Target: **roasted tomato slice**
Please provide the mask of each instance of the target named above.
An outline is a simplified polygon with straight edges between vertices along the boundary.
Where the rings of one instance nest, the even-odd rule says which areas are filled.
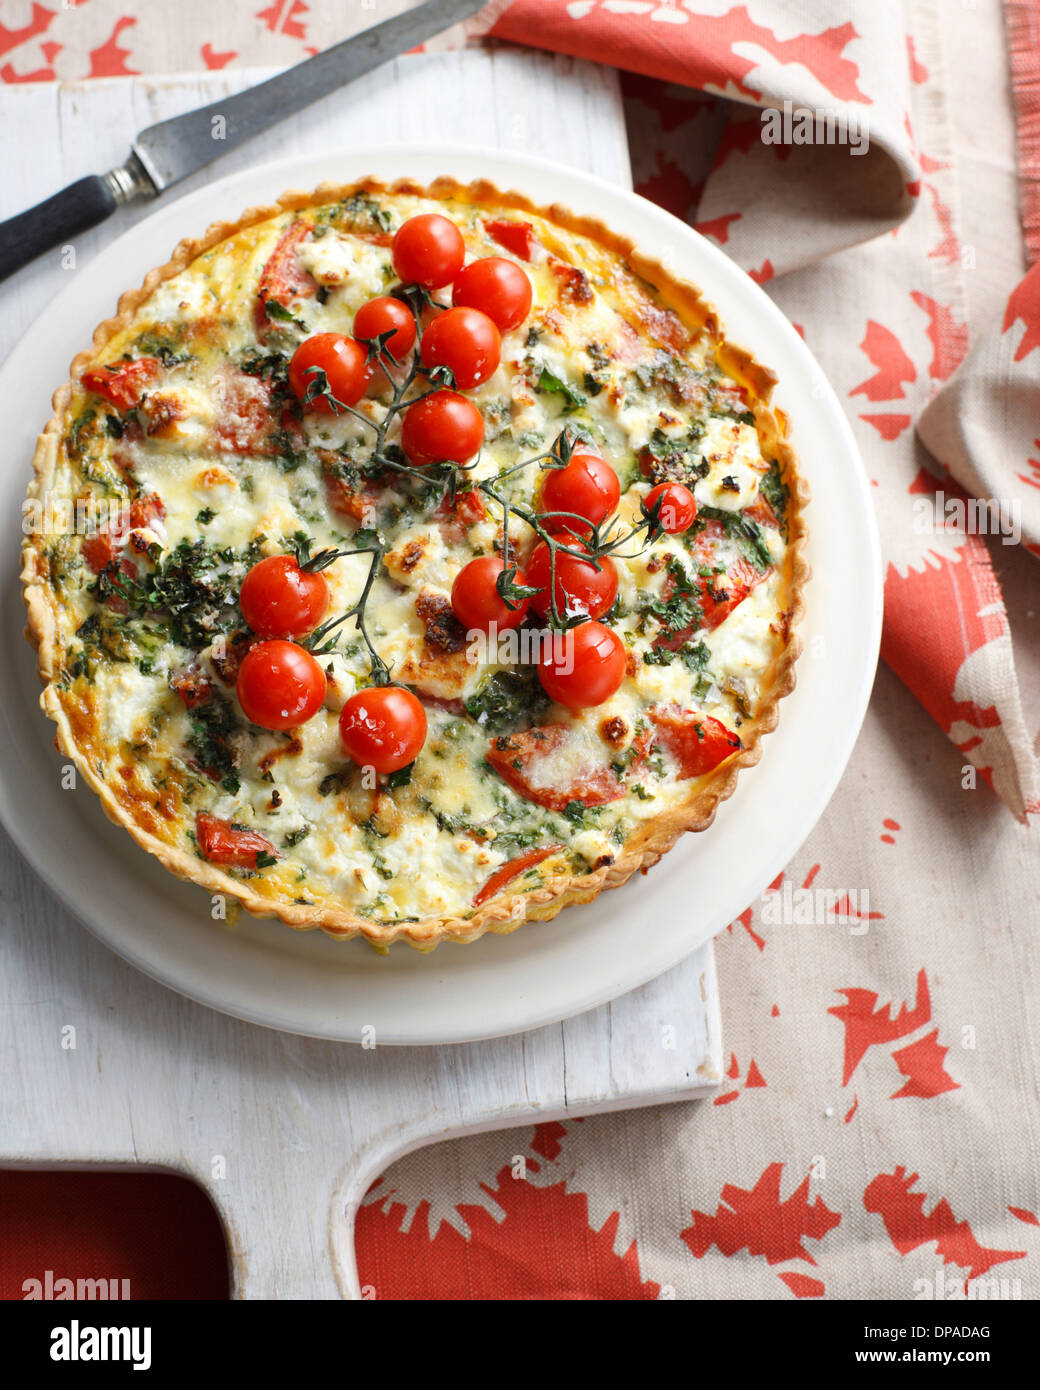
[[[164,516],[165,512],[165,507],[160,497],[155,493],[144,495],[131,502],[129,510],[129,519],[131,528],[139,528],[148,526],[151,522]]]
[[[128,613],[128,605],[116,586],[120,575],[124,575],[131,581],[136,581],[138,574],[137,568],[129,558],[124,557],[108,564],[98,571],[103,577],[103,589],[98,596],[112,611],[122,614]]]
[[[242,662],[248,653],[260,641],[252,632],[240,630],[229,637],[220,645],[211,650],[209,657],[210,663],[220,679],[227,685],[235,685]]]
[[[117,553],[125,545],[132,530],[149,526],[151,522],[163,516],[165,509],[161,500],[156,494],[150,494],[135,500],[123,509],[119,524],[120,536],[113,536],[111,526],[103,526],[92,536],[85,539],[82,548],[83,558],[94,573],[99,573],[112,563]],[[125,567],[127,573],[135,573],[133,566]]]
[[[326,492],[329,506],[334,512],[351,520],[359,525],[369,526],[374,524],[380,495],[383,490],[376,482],[368,481],[361,487],[353,487],[332,472],[325,472]]]
[[[258,334],[262,338],[271,325],[265,306],[269,300],[286,307],[294,299],[312,297],[317,291],[317,281],[300,265],[298,254],[300,245],[312,236],[313,228],[309,222],[298,220],[290,225],[275,247],[260,275],[255,310],[255,321]]]
[[[768,500],[760,493],[755,502],[745,508],[743,512],[744,517],[755,522],[760,526],[766,526],[779,527],[779,522],[775,512]]]
[[[485,220],[484,226],[488,234],[516,256],[529,261],[536,241],[531,223],[502,219]]]
[[[234,826],[231,822],[201,811],[196,814],[195,829],[197,843],[202,856],[210,862],[223,866],[256,869],[258,856],[264,855],[281,858],[271,842],[259,833]]]
[[[710,631],[719,626],[729,615],[770,572],[772,568],[760,570],[743,556],[739,556],[729,564],[725,574],[699,579],[705,628]],[[712,546],[723,534],[721,523],[713,519],[708,521],[697,537],[692,548],[693,557],[706,565],[712,562],[714,554]]]
[[[274,420],[271,409],[271,384],[259,378],[242,373],[230,371],[220,376],[217,393],[218,421],[216,428],[216,445],[222,452],[239,453],[266,453],[269,449],[268,437],[274,430]]]
[[[473,905],[478,907],[495,895],[508,883],[520,874],[533,867],[561,849],[562,845],[557,843],[531,850],[505,863],[496,870],[474,896]]]
[[[81,378],[82,385],[87,389],[103,397],[119,410],[126,410],[136,406],[147,388],[156,380],[161,370],[161,364],[156,357],[143,357],[117,365],[85,372]]]
[[[602,805],[620,798],[625,789],[610,765],[591,763],[571,775],[567,785],[543,783],[540,771],[544,771],[544,760],[560,749],[569,734],[569,726],[561,724],[553,724],[513,734],[496,737],[491,742],[486,759],[499,775],[523,797],[552,810],[561,811],[574,801],[589,806]]]
[[[743,746],[739,737],[714,718],[676,704],[653,706],[647,713],[656,731],[655,742],[661,745],[679,764],[679,777],[683,779],[701,776],[711,771]]]
[[[679,650],[700,629],[711,631],[718,627],[771,571],[758,569],[742,555],[731,562],[725,574],[715,574],[695,579],[703,620],[674,632],[662,632],[652,641],[655,649]],[[713,562],[714,557],[710,544],[712,539],[722,535],[721,525],[712,519],[697,538],[693,548],[693,558],[706,567]],[[669,574],[662,588],[662,596],[666,601],[675,595],[678,584],[673,574]]]
[[[704,627],[710,631],[718,627],[764,578],[767,572],[758,570],[748,561],[742,557],[730,564],[726,574],[702,580],[702,608],[704,616]]]
[[[551,264],[551,270],[558,280],[557,293],[561,304],[583,306],[591,303],[594,298],[594,293],[587,273],[579,268],[566,262],[554,259]]]
[[[453,542],[462,541],[469,527],[488,518],[482,495],[477,489],[456,492],[454,504],[450,504],[446,493],[432,515],[440,522],[440,528],[445,540]]]
[[[198,667],[188,666],[172,672],[169,678],[171,689],[179,695],[188,710],[193,710],[211,699],[214,689],[212,681]]]
[[[83,558],[93,573],[98,574],[110,564],[115,556],[115,546],[109,529],[105,527],[100,529],[93,535],[84,540],[82,551]]]
[[[278,452],[278,444],[274,437],[280,430],[293,449],[302,449],[304,442],[303,426],[290,409],[276,401],[272,384],[268,381],[250,374],[229,370],[220,377],[217,392],[217,420],[214,445],[222,453],[268,456]]]

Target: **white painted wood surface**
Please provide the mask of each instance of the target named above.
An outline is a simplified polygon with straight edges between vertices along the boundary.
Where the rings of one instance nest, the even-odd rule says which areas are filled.
[[[158,1165],[191,1175],[208,1191],[227,1227],[236,1297],[330,1298],[359,1296],[352,1244],[354,1210],[369,1183],[397,1157],[423,1144],[469,1132],[694,1097],[719,1084],[722,1059],[714,963],[710,945],[657,981],[602,1008],[552,1027],[489,1042],[437,1048],[362,1048],[268,1031],[215,1013],[164,989],[117,959],[80,927],[0,833],[0,924],[4,927],[0,987],[0,1163]],[[182,186],[184,192],[226,172],[300,149],[312,151],[364,140],[439,139],[530,149],[627,185],[630,170],[615,74],[563,58],[513,52],[463,52],[402,60],[296,118]],[[1,99],[7,132],[2,212],[6,216],[88,171],[101,170],[125,158],[131,134],[152,120],[207,102],[266,74],[231,71],[183,78],[5,88]],[[0,287],[0,350],[5,356],[68,275],[55,251]],[[77,241],[77,263],[86,266],[94,249],[150,209],[139,203]]]

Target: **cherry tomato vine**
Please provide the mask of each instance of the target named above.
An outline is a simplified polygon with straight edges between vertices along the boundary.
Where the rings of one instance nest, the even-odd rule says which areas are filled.
[[[558,510],[539,512],[507,498],[500,489],[505,480],[536,465],[545,470],[565,470],[578,448],[588,451],[588,443],[579,432],[566,425],[547,450],[522,460],[489,479],[479,480],[472,486],[501,509],[503,567],[496,580],[496,592],[511,611],[542,590],[518,582],[518,567],[513,558],[510,531],[511,519],[527,524],[549,551],[550,570],[549,626],[565,631],[589,620],[586,614],[559,610],[557,578],[558,557],[564,554],[600,570],[604,559],[633,559],[666,533],[661,516],[663,497],[641,504],[641,519],[626,531],[615,515],[595,523],[576,511]],[[388,344],[400,329],[392,327],[372,338],[361,340],[367,351],[368,361],[384,375],[392,393],[381,419],[376,421],[333,395],[325,372],[317,366],[306,369],[310,380],[303,398],[304,406],[322,398],[333,414],[349,414],[374,433],[371,466],[422,482],[443,484],[442,496],[453,507],[458,490],[478,463],[442,460],[433,465],[415,466],[400,450],[386,446],[390,428],[396,417],[438,392],[455,390],[455,374],[449,366],[424,366],[421,356],[423,311],[447,309],[423,285],[413,284],[398,288],[393,295],[411,310],[417,332],[407,363],[394,355]],[[347,612],[322,624],[310,637],[307,645],[314,654],[326,654],[336,646],[331,634],[353,617],[368,650],[374,685],[390,684],[391,670],[376,651],[364,624],[365,608],[384,553],[383,545],[376,542],[359,550],[323,550],[300,568],[324,568],[343,556],[366,554],[371,558],[369,572],[359,601]],[[636,550],[625,552],[624,547],[645,534],[645,541]],[[426,390],[412,391],[419,380],[426,381]]]

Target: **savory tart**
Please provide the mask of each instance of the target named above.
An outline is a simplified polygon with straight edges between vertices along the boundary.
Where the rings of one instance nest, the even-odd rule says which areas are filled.
[[[48,713],[59,742],[116,822],[174,873],[295,927],[426,947],[549,918],[654,864],[684,831],[706,829],[793,686],[804,563],[806,489],[769,396],[775,377],[725,340],[716,316],[695,291],[596,222],[482,184],[365,182],[286,196],[184,243],[96,330],[93,347],[76,357],[37,449],[26,514],[23,583]]]

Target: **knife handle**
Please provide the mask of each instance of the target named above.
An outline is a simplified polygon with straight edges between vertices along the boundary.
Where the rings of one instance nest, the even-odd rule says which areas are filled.
[[[117,200],[108,182],[101,175],[91,175],[80,179],[37,205],[0,223],[0,280],[7,277],[53,246],[67,241],[101,222],[113,212],[117,205]]]

